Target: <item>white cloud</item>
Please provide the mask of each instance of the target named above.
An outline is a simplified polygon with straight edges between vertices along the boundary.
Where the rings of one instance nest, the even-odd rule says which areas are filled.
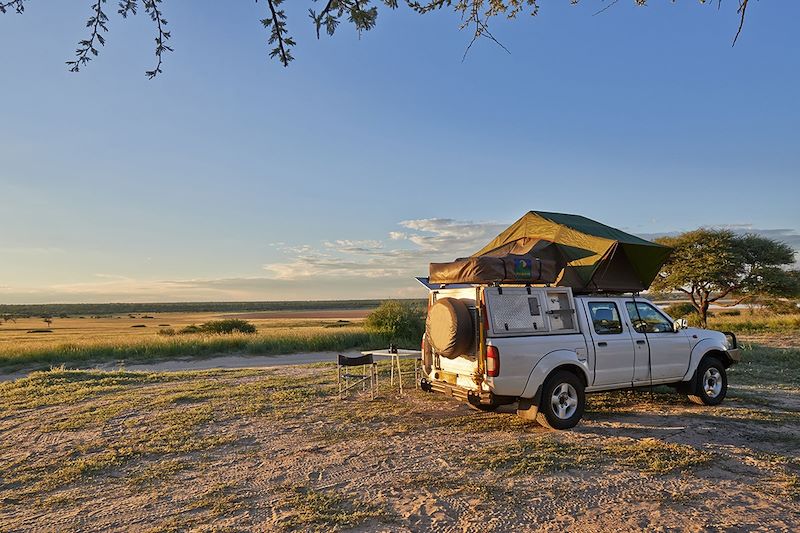
[[[295,280],[326,280],[330,282],[337,282],[343,279],[379,279],[398,278],[412,281],[414,276],[426,276],[429,262],[447,261],[473,253],[504,228],[505,224],[473,222],[434,218],[402,221],[398,224],[414,233],[393,231],[388,234],[388,242],[394,243],[391,247],[385,241],[343,239],[322,242],[322,246],[303,245],[283,248],[286,260],[264,264],[263,268],[271,279],[288,281]]]
[[[426,291],[412,278],[427,275],[429,262],[448,261],[474,253],[506,227],[507,223],[462,221],[451,219],[432,218],[401,221],[399,225],[403,230],[389,232],[384,240],[350,238],[301,244],[273,243],[272,248],[284,257],[261,266],[264,274],[258,276],[167,280],[139,279],[111,273],[97,273],[91,280],[36,287],[20,287],[0,286],[0,292],[4,303],[85,302],[124,301],[137,302],[178,301],[303,300],[408,297],[423,297]],[[800,249],[800,232],[789,229],[760,229],[747,225],[726,226],[738,233],[754,233],[783,241],[796,249]],[[651,239],[668,233],[639,235],[644,238]]]

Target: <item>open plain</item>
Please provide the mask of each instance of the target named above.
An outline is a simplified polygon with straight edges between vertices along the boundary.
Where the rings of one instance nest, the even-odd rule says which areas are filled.
[[[329,363],[268,368],[150,373],[53,369],[0,385],[0,530],[273,531],[289,530],[406,531],[656,530],[737,531],[751,530],[792,531],[800,527],[800,351],[780,339],[798,333],[773,336],[767,346],[747,344],[743,363],[731,371],[729,397],[719,408],[698,407],[667,388],[590,395],[586,417],[574,431],[552,432],[517,418],[511,410],[480,414],[455,401],[415,390],[400,398],[384,378],[378,400],[336,399],[334,367]]]

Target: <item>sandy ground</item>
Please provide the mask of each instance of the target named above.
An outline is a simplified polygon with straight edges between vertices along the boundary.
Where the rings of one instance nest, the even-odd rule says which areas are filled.
[[[146,363],[133,363],[122,365],[118,363],[99,363],[90,368],[107,371],[122,370],[141,372],[155,372],[216,369],[253,369],[296,364],[307,364],[336,361],[338,352],[318,352],[316,353],[299,353],[283,355],[265,356],[236,354],[215,356],[207,358],[195,358],[177,359]],[[18,372],[6,373],[0,373],[0,382],[16,380],[28,376],[31,371],[23,370]],[[361,352],[344,352],[346,356],[358,356]]]
[[[624,392],[592,397],[584,422],[570,432],[553,432],[521,421],[511,412],[479,413],[458,402],[415,390],[401,398],[385,387],[376,401],[333,399],[331,367],[281,367],[250,373],[233,370],[183,380],[136,384],[121,390],[100,389],[68,401],[15,410],[0,415],[0,531],[189,531],[441,531],[446,532],[567,531],[796,531],[800,529],[798,486],[800,431],[800,391],[737,388],[723,407],[696,407],[677,395]],[[168,451],[144,453],[94,469],[82,463],[109,449],[125,449],[131,440],[179,414],[204,410],[211,418],[192,427],[192,439],[219,437],[220,443],[197,448],[170,439]],[[259,402],[258,392],[302,379],[315,395],[300,401],[284,400],[285,412],[239,410]],[[83,464],[79,478],[47,484],[58,464],[39,465],[48,456],[61,464]],[[223,396],[242,387],[252,387],[245,396]],[[117,402],[127,402],[124,409],[105,414]],[[163,451],[163,441],[149,444]],[[285,385],[296,393],[299,385]]]

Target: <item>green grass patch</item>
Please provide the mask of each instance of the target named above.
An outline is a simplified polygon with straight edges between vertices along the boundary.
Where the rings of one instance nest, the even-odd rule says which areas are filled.
[[[353,528],[369,521],[378,520],[384,521],[391,520],[392,516],[383,508],[372,503],[367,498],[357,499],[334,492],[318,491],[303,485],[287,485],[279,488],[276,508],[284,514],[277,523],[277,527],[285,531],[322,531],[327,532]]]
[[[800,386],[800,350],[793,348],[773,348],[759,345],[743,344],[742,361],[728,369],[730,384],[760,385],[768,384],[776,384],[794,387]]]
[[[642,472],[654,474],[664,474],[684,470],[704,464],[712,459],[712,454],[687,445],[668,442],[652,438],[637,439],[613,438],[597,442],[571,442],[565,438],[548,434],[505,444],[500,444],[484,448],[467,458],[467,462],[482,468],[507,471],[511,475],[526,475],[543,474],[573,469],[593,469],[611,463],[633,468]]]
[[[580,445],[568,442],[552,437],[542,437],[483,448],[467,457],[467,462],[480,468],[487,468],[493,470],[505,470],[511,475],[528,475],[549,473],[571,469],[583,469],[597,466],[601,459],[599,451],[596,447]]]

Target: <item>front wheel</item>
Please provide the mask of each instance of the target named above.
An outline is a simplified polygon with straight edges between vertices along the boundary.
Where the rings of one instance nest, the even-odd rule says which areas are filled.
[[[687,397],[695,404],[713,406],[720,404],[726,396],[727,390],[727,376],[725,368],[721,361],[714,357],[708,357],[702,360],[696,371],[693,390]]]
[[[585,406],[585,395],[583,383],[575,374],[565,371],[557,371],[546,380],[542,392],[542,396],[536,420],[540,424],[548,428],[561,430],[572,428],[579,422],[583,415]]]

